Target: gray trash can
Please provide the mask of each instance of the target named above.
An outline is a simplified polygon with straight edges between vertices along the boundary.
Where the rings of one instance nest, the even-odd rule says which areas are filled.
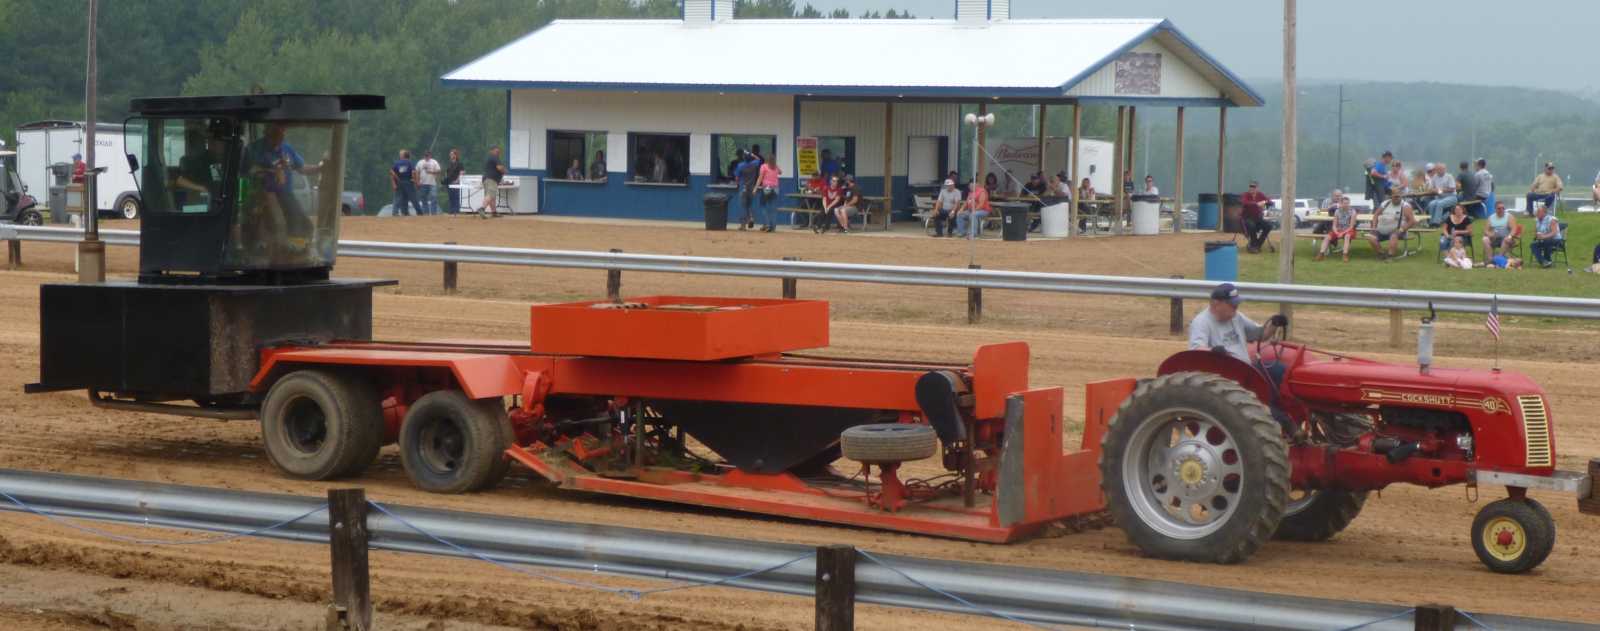
[[[730,196],[716,193],[707,193],[703,198],[704,221],[705,229],[709,231],[725,231],[727,227],[729,202]]]

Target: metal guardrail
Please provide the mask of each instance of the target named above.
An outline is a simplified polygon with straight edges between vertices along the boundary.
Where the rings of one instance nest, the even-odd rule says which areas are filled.
[[[990,611],[1037,623],[1179,631],[1198,630],[1332,629],[1355,628],[1383,631],[1413,630],[1412,617],[1404,606],[1258,593],[1157,581],[1031,568],[872,554],[884,564],[859,564],[856,569],[856,601],[956,613],[975,613],[972,609],[907,581],[906,576]],[[414,527],[498,562],[655,579],[709,582],[784,563],[806,554],[810,547],[589,524],[580,524],[388,505],[386,512],[368,515],[369,545],[376,549],[461,557],[463,553],[417,531]],[[163,527],[234,533],[305,542],[328,542],[326,519],[303,519],[282,525],[324,505],[322,498],[235,491],[144,482],[0,469],[0,491],[35,510],[57,516]],[[806,560],[769,572],[723,583],[730,587],[811,596],[816,579],[814,561]],[[1594,631],[1600,626],[1475,613],[1473,617],[1495,629]],[[25,510],[7,500],[0,500],[0,510]]]
[[[1115,295],[1156,298],[1207,299],[1214,281],[973,269],[685,256],[345,240],[338,243],[340,257],[648,272],[698,274],[924,286]],[[1426,310],[1431,306],[1441,312],[1487,313],[1496,302],[1501,315],[1600,319],[1600,299],[1305,285],[1237,282],[1241,295],[1259,302],[1401,310]],[[0,240],[77,241],[81,234],[77,229],[0,225]],[[137,246],[139,238],[136,231],[101,230],[101,237],[108,245]]]

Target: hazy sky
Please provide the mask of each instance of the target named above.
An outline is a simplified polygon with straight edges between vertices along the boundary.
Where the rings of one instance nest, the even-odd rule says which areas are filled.
[[[1600,89],[1600,3],[1595,0],[1435,0],[1299,0],[1299,77],[1304,80],[1339,80],[1428,81],[1476,84],[1530,86],[1558,89]],[[1165,17],[1225,65],[1245,78],[1279,77],[1282,71],[1282,0],[1011,0],[1014,18],[1067,17]],[[847,7],[854,15],[866,10],[909,9],[918,17],[947,17],[953,15],[954,0],[796,0],[822,8]]]

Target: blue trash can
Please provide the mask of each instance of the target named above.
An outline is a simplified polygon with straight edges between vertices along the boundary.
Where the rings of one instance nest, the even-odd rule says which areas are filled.
[[[1211,193],[1202,193],[1198,195],[1197,229],[1204,230],[1215,230],[1218,224],[1220,209],[1218,195]]]
[[[1233,282],[1238,280],[1238,267],[1237,246],[1235,242],[1230,239],[1225,241],[1207,241],[1204,246],[1205,250],[1205,277],[1207,281],[1222,282]]]

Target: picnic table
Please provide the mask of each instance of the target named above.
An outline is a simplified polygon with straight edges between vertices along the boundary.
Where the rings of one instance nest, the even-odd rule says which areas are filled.
[[[1424,222],[1420,222],[1405,232],[1407,256],[1419,253],[1424,242],[1423,233],[1438,233],[1439,229],[1427,227]],[[1356,215],[1356,222],[1357,232],[1364,235],[1372,232],[1371,224],[1375,214],[1366,213]],[[1328,235],[1311,232],[1296,231],[1295,236],[1299,238],[1307,238],[1315,242],[1319,241]],[[1331,223],[1334,217],[1324,215],[1314,215],[1303,219],[1309,223]]]
[[[822,211],[822,196],[816,193],[798,192],[785,195],[789,198],[796,200],[797,206],[776,208],[776,212],[787,212],[807,215],[808,221],[804,224],[795,224],[794,229],[809,228],[816,230],[827,223],[828,218]],[[870,226],[872,214],[875,210],[883,215],[882,229],[889,230],[892,214],[889,210],[891,198],[880,196],[863,196],[864,208],[859,209],[863,218],[863,227]]]

